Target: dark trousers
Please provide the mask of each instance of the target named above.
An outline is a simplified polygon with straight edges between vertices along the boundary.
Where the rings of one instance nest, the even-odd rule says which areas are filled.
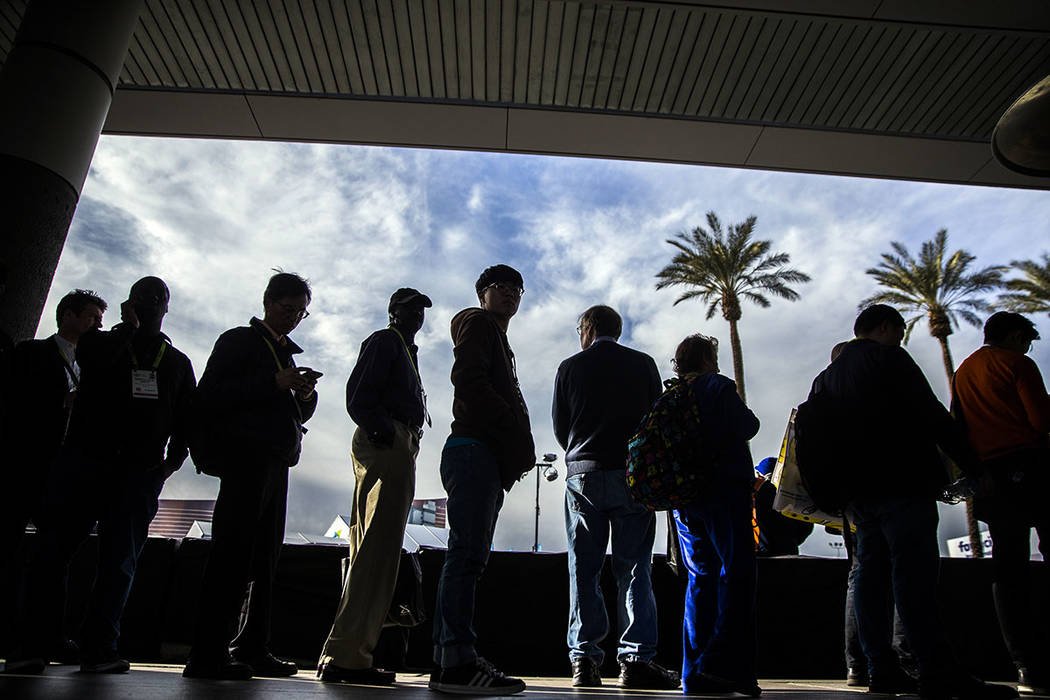
[[[201,587],[196,634],[193,650],[194,656],[215,657],[225,656],[229,648],[248,656],[265,652],[269,645],[274,576],[284,536],[289,468],[286,463],[247,458],[230,466],[222,478],[212,520],[212,546]],[[246,615],[235,638],[231,641],[249,586],[251,582]]]
[[[61,627],[69,565],[77,549],[97,525],[98,543],[98,566],[86,617],[81,628],[80,645],[84,655],[116,650],[121,618],[133,581],[138,559],[147,538],[149,525],[156,513],[165,477],[159,467],[146,470],[85,455],[73,450],[64,450],[51,473],[37,525],[37,553],[27,578],[25,616],[20,625],[21,657],[47,656],[47,648]]]
[[[1044,500],[1050,480],[1050,450],[1027,450],[988,461],[984,465],[991,479],[986,493],[978,497],[975,504],[977,516],[988,523],[993,545],[993,596],[1004,641],[1016,667],[1035,670],[1050,668],[1050,655],[1045,636],[1049,621],[1034,618],[1030,606],[1031,597],[1030,570],[1030,528],[1035,527],[1039,537],[1039,549],[1045,562],[1050,561],[1050,512]]]
[[[756,570],[753,532],[751,518],[751,487],[745,483],[729,485],[714,498],[691,504],[675,511],[683,561],[689,574],[685,600],[683,642],[683,690],[688,693],[692,684],[698,681],[702,672],[731,680],[741,685],[750,685],[756,682]]]
[[[932,678],[951,671],[954,665],[942,634],[937,614],[937,585],[939,566],[939,549],[937,539],[938,511],[933,498],[911,497],[874,499],[858,499],[850,504],[849,517],[856,526],[858,566],[855,582],[855,608],[860,640],[873,677],[893,673],[899,661],[892,648],[891,609],[886,603],[891,591],[921,678]]]
[[[849,520],[844,518],[843,538],[846,551],[851,563],[847,578],[847,586],[845,608],[845,656],[848,669],[867,670],[868,664],[861,645],[855,607],[855,589],[856,573],[859,566],[859,560],[857,556],[856,537],[850,529]],[[902,622],[894,604],[891,591],[887,591],[888,595],[886,606],[892,610],[893,620],[892,647],[903,667],[909,670],[915,670],[915,663],[908,646]]]

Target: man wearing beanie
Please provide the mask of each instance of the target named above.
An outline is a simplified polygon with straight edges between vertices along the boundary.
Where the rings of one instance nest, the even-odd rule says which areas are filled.
[[[518,384],[513,353],[505,333],[524,292],[522,275],[507,265],[497,265],[484,270],[475,285],[481,308],[467,308],[452,318],[451,333],[454,344],[454,361],[451,376],[454,387],[452,430],[442,452],[440,474],[447,493],[448,549],[438,588],[434,630],[434,669],[428,686],[435,691],[473,695],[508,695],[525,690],[522,680],[506,676],[474,651],[476,638],[472,623],[477,583],[487,563],[494,529],[504,496],[518,478],[535,466],[535,452],[528,412]]]
[[[351,455],[356,480],[350,523],[350,564],[336,616],[320,658],[318,676],[322,682],[342,682],[373,685],[389,685],[395,682],[395,673],[374,667],[373,654],[393,597],[405,529],[414,494],[416,458],[424,423],[430,424],[418,367],[417,348],[413,339],[424,323],[424,309],[432,307],[431,299],[413,288],[398,288],[388,304],[389,326],[372,334],[362,343],[356,364],[347,383],[345,407],[358,427],[353,436]]]

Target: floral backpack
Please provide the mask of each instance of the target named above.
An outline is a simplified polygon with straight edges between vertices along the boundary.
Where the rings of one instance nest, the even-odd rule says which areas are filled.
[[[629,442],[626,479],[628,488],[635,501],[655,511],[676,509],[693,501],[702,491],[710,477],[713,460],[709,450],[705,450],[702,444],[700,412],[690,388],[699,375],[688,375],[684,378],[665,380],[666,390],[656,401]]]

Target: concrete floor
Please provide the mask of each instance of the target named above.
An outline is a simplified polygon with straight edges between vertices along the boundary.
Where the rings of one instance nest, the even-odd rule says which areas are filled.
[[[182,666],[135,664],[127,675],[99,676],[80,674],[75,666],[51,665],[42,676],[0,675],[0,698],[15,700],[162,700],[171,698],[228,700],[251,699],[311,700],[317,698],[390,699],[421,699],[434,700],[439,696],[426,689],[428,676],[421,674],[398,674],[398,684],[392,687],[377,687],[323,684],[316,681],[313,672],[301,671],[296,677],[285,679],[255,679],[247,682],[190,680],[181,677]],[[570,697],[591,700],[626,698],[638,700],[682,697],[678,691],[640,691],[620,690],[611,685],[603,688],[573,690],[568,678],[526,678],[528,688],[523,696],[537,700]],[[801,700],[811,698],[826,700],[860,700],[857,696],[862,690],[847,689],[844,682],[793,680],[761,680],[765,697],[781,700]]]

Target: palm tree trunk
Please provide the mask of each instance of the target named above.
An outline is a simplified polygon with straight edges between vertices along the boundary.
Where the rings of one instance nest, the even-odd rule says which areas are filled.
[[[731,348],[733,359],[734,379],[736,383],[738,393],[743,402],[746,404],[746,399],[744,375],[741,344],[737,327],[737,321],[729,319]]]
[[[984,554],[982,538],[981,539],[979,524],[974,514],[972,498],[965,501],[966,518],[971,549],[974,558],[983,558]],[[954,375],[954,366],[947,337],[938,337],[942,351],[942,356],[949,382],[950,388]]]

